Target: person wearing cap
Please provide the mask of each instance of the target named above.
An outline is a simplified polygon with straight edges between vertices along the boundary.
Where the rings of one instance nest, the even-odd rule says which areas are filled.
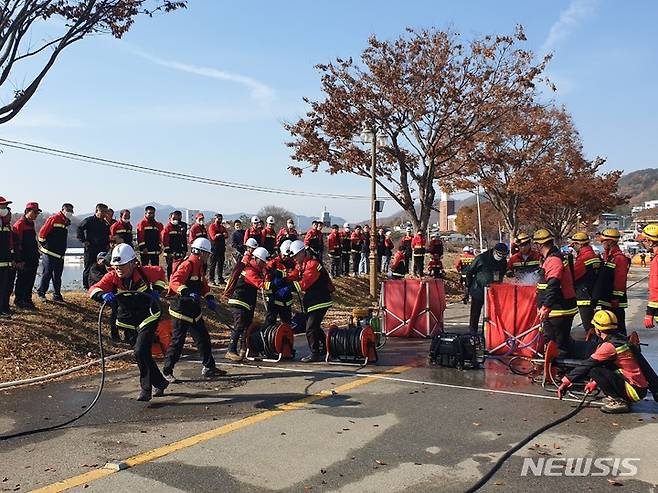
[[[393,232],[387,230],[384,234],[384,252],[381,264],[381,272],[386,273],[388,272],[393,252],[395,248],[394,243],[391,237]]]
[[[323,224],[321,221],[313,220],[310,228],[305,235],[304,240],[304,244],[310,254],[316,258],[321,259],[321,254],[323,239],[322,231],[321,231]]]
[[[9,301],[13,289],[13,285],[15,262],[14,241],[11,223],[12,212],[9,206],[12,202],[0,196],[0,317],[10,317],[11,313]]]
[[[298,293],[302,294],[302,303],[306,317],[306,335],[311,353],[300,361],[307,363],[322,361],[325,350],[325,334],[321,327],[322,322],[328,310],[333,304],[331,293],[335,290],[329,274],[318,260],[308,255],[301,240],[291,243],[291,255],[296,264],[296,278],[293,284]]]
[[[246,242],[250,237],[256,240],[259,246],[262,246],[264,243],[264,236],[263,229],[261,225],[261,219],[257,216],[251,216],[251,226],[244,232],[244,236],[243,241]]]
[[[577,300],[577,305],[585,333],[588,334],[592,329],[592,318],[594,314],[594,308],[592,300],[592,295],[594,284],[598,276],[602,262],[598,254],[595,252],[590,244],[590,238],[586,232],[575,232],[570,239],[570,245],[577,254],[573,263],[574,282]]]
[[[343,230],[340,234],[341,240],[341,273],[345,276],[349,276],[349,272],[351,251],[351,235],[352,235],[349,223],[344,223]]]
[[[124,209],[120,211],[120,216],[119,220],[114,222],[110,227],[110,240],[115,244],[125,243],[133,247],[133,227],[131,223],[131,213],[129,209]]]
[[[517,247],[517,252],[511,255],[508,263],[507,277],[522,278],[537,272],[541,266],[541,257],[532,247],[531,237],[524,233],[519,233],[515,239],[515,244]]]
[[[570,335],[572,322],[578,310],[576,300],[576,294],[569,259],[563,255],[555,244],[553,235],[547,229],[539,229],[533,235],[532,239],[543,259],[537,285],[537,306],[540,320],[545,338],[549,341],[555,341],[559,351],[559,357],[566,357],[569,352],[571,339]]]
[[[36,237],[35,222],[41,212],[42,212],[37,202],[28,202],[25,207],[24,214],[13,224],[14,244],[16,267],[15,297],[14,303],[17,308],[32,310],[36,309],[32,299],[32,292],[34,287],[40,256]]]
[[[650,265],[649,276],[649,289],[648,298],[644,323],[645,328],[654,328],[656,320],[658,320],[658,255],[654,255],[658,252],[658,224],[653,223],[644,227],[642,235],[644,244],[648,251],[654,254]]]
[[[173,268],[173,264],[176,260],[184,258],[187,253],[187,245],[185,233],[181,224],[182,220],[182,211],[174,211],[169,214],[169,219],[167,223],[163,228],[161,234],[161,243],[165,257],[167,276],[168,280],[171,276]]]
[[[205,224],[205,217],[203,213],[199,212],[194,216],[194,222],[190,228],[189,228],[187,241],[190,246],[198,238],[208,238],[208,233]]]
[[[41,280],[37,292],[40,301],[45,302],[47,293],[51,280],[53,285],[53,301],[62,302],[63,298],[61,294],[61,282],[64,264],[64,258],[67,247],[68,229],[71,223],[73,217],[74,209],[73,205],[69,203],[64,203],[60,211],[56,214],[49,217],[39,231],[38,236],[39,250],[43,254],[42,261],[42,271]]]
[[[266,218],[266,225],[263,231],[263,247],[267,249],[270,257],[275,254],[277,246],[277,233],[275,229],[275,218],[271,215]]]
[[[331,227],[331,231],[327,238],[327,246],[330,263],[330,272],[332,277],[339,277],[341,274],[341,238],[338,225],[334,223]]]
[[[413,230],[410,226],[405,229],[405,234],[400,241],[405,247],[405,251],[406,259],[405,257],[406,264],[410,269],[412,264],[411,262],[413,253],[413,249],[412,245],[414,236],[412,234]]]
[[[160,266],[139,266],[134,249],[127,244],[119,244],[112,250],[110,263],[113,268],[107,272],[100,281],[91,286],[88,292],[91,299],[101,303],[111,304],[117,302],[117,326],[137,331],[134,347],[134,355],[140,372],[140,393],[137,401],[150,401],[152,396],[161,397],[168,384],[152,357],[151,350],[156,329],[161,316],[160,307],[160,293],[166,289],[165,272]]]
[[[627,277],[630,266],[630,260],[619,248],[618,243],[621,236],[619,230],[612,228],[608,228],[601,233],[599,239],[603,246],[602,265],[593,289],[592,298],[598,301],[596,305],[615,313],[618,323],[618,328],[622,333],[626,334],[625,310],[628,306],[627,293]]]
[[[291,242],[297,240],[299,236],[297,231],[295,228],[295,224],[292,218],[288,218],[286,222],[286,226],[281,228],[277,234],[276,241],[277,247],[280,247],[283,241],[289,240]]]
[[[205,271],[205,267],[212,250],[211,242],[206,238],[199,237],[192,242],[190,255],[178,265],[177,269],[173,272],[170,280],[168,293],[171,297],[169,305],[169,313],[172,319],[172,334],[171,343],[167,349],[163,366],[163,376],[171,383],[176,381],[173,372],[175,366],[180,358],[188,331],[191,335],[200,355],[202,363],[201,377],[210,378],[226,374],[225,371],[217,369],[212,353],[211,340],[202,315],[201,300],[203,298],[207,307],[212,311],[217,311],[218,303],[210,292]]]
[[[475,260],[475,256],[473,252],[473,248],[467,245],[463,247],[461,254],[455,263],[455,268],[460,275],[460,281],[464,290],[464,296],[462,300],[464,304],[468,303],[470,297],[469,293],[469,289],[467,281],[467,274],[468,270],[474,261]]]
[[[507,245],[503,243],[497,243],[493,248],[485,251],[477,256],[467,271],[466,278],[466,282],[471,300],[469,327],[471,335],[479,335],[479,325],[482,308],[484,304],[485,294],[485,288],[494,283],[501,283],[507,269],[506,257],[509,251]]]
[[[356,225],[352,233],[350,238],[351,244],[351,258],[353,274],[355,277],[359,275],[359,266],[361,258],[362,246],[365,240],[362,230],[361,225]]]
[[[593,316],[593,326],[597,337],[601,341],[592,355],[564,376],[558,389],[558,395],[561,399],[564,394],[575,382],[590,379],[585,386],[585,391],[591,393],[598,387],[606,396],[606,404],[600,408],[602,412],[614,414],[630,412],[632,404],[639,402],[646,396],[649,385],[636,356],[633,342],[619,329],[616,315],[611,310],[600,310]]]
[[[425,235],[423,230],[418,230],[416,234],[412,239],[413,259],[413,272],[415,277],[422,277],[424,274],[424,261],[426,250],[426,242]]]
[[[82,220],[77,229],[77,238],[84,246],[84,257],[83,286],[85,290],[89,289],[89,285],[88,277],[90,268],[95,264],[98,253],[102,251],[107,251],[109,247],[110,227],[107,222],[107,217],[108,205],[99,202],[96,206],[94,215],[88,217]]]
[[[224,270],[226,251],[226,241],[229,236],[228,231],[223,224],[223,218],[222,214],[216,214],[213,221],[208,228],[208,233],[212,246],[212,252],[209,258],[208,269],[208,280],[215,285],[224,284]]]
[[[270,288],[270,283],[266,281],[264,269],[269,256],[267,250],[262,247],[256,247],[250,255],[243,258],[244,267],[241,272],[234,289],[228,301],[229,309],[233,316],[233,325],[231,331],[231,336],[228,349],[225,356],[228,360],[237,362],[242,361],[246,353],[244,335],[247,328],[252,324],[259,290],[263,288],[267,290]],[[249,237],[247,241],[254,239]]]
[[[155,219],[156,213],[155,207],[149,205],[145,207],[145,212],[144,217],[137,225],[137,237],[138,247],[141,253],[141,264],[145,266],[149,265],[154,266],[159,266],[160,261],[159,257],[162,250],[162,233],[164,226]]]

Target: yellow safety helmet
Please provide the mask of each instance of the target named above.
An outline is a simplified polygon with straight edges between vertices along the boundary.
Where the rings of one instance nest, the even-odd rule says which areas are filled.
[[[573,244],[574,243],[586,244],[590,242],[590,238],[586,232],[576,232],[571,236],[570,240]]]
[[[618,320],[616,315],[612,312],[608,310],[598,310],[594,315],[592,322],[595,328],[601,331],[618,330]]]
[[[523,245],[528,243],[531,241],[531,237],[529,236],[525,233],[519,233],[515,239],[516,246],[517,245]]]
[[[604,231],[600,233],[601,240],[612,240],[617,241],[620,239],[621,235],[618,229],[613,228],[609,228],[604,230]]]
[[[533,234],[532,241],[538,244],[543,244],[554,240],[553,236],[548,230],[544,229],[539,229]]]
[[[643,236],[649,240],[654,242],[658,242],[658,224],[654,223],[650,224],[649,224],[643,228]]]

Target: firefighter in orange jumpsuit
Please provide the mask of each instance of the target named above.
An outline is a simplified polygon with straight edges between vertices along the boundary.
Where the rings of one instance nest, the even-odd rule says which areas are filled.
[[[535,251],[532,248],[531,238],[526,233],[521,233],[515,238],[515,243],[519,250],[512,255],[508,261],[508,266],[507,277],[515,277],[519,279],[527,275],[539,271],[541,264],[541,256]]]
[[[412,239],[413,261],[413,270],[414,276],[418,277],[422,277],[424,273],[424,259],[426,251],[426,241],[424,232],[420,229]]]
[[[599,273],[602,262],[600,258],[590,244],[589,236],[584,232],[576,232],[570,239],[570,245],[577,253],[573,266],[574,280],[577,299],[577,303],[584,330],[588,334],[592,329],[592,319],[594,315],[594,308],[592,298],[592,293],[594,285]]]
[[[338,224],[334,224],[331,228],[332,232],[328,235],[327,242],[327,247],[328,253],[331,263],[330,268],[332,277],[339,277],[341,274],[341,257],[342,253],[341,244],[341,237]]]
[[[408,272],[408,265],[407,261],[406,248],[405,244],[401,243],[400,244],[391,262],[391,271],[393,279],[404,279]]]
[[[460,281],[464,290],[463,304],[467,304],[469,299],[469,289],[467,283],[467,272],[470,267],[475,260],[475,256],[473,252],[473,248],[470,246],[464,246],[461,254],[455,264],[455,268],[460,275]]]

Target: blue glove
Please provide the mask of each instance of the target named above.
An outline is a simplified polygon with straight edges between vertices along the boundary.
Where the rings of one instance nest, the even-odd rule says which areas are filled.
[[[198,293],[191,293],[189,296],[194,302],[199,303],[200,301],[200,297]]]
[[[280,288],[276,292],[276,297],[281,299],[286,297],[290,292],[290,287],[288,286]]]
[[[161,297],[159,292],[154,290],[150,292],[150,296],[153,301],[157,303],[159,303]]]
[[[273,288],[276,289],[280,288],[284,285],[284,281],[282,277],[276,275],[271,284],[272,284]]]
[[[213,298],[206,298],[206,302],[208,309],[213,310],[211,311],[216,311],[218,307],[218,302]]]
[[[107,292],[103,294],[101,298],[105,303],[109,304],[115,301],[116,297],[114,293],[112,292]]]

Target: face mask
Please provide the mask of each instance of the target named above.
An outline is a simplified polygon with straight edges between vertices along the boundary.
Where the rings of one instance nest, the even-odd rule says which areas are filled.
[[[8,215],[9,213],[9,209],[7,208],[0,208],[0,217],[4,217]]]
[[[497,252],[495,252],[494,251],[493,256],[496,261],[500,261],[504,258],[503,255]]]
[[[172,225],[178,225],[179,223],[179,221],[175,219],[172,219],[171,222]]]
[[[64,214],[66,218],[70,220],[71,218],[72,220],[73,214],[73,213],[68,211],[65,211]]]
[[[204,224],[204,220],[200,219],[198,221],[197,219],[197,224],[202,225]]]

